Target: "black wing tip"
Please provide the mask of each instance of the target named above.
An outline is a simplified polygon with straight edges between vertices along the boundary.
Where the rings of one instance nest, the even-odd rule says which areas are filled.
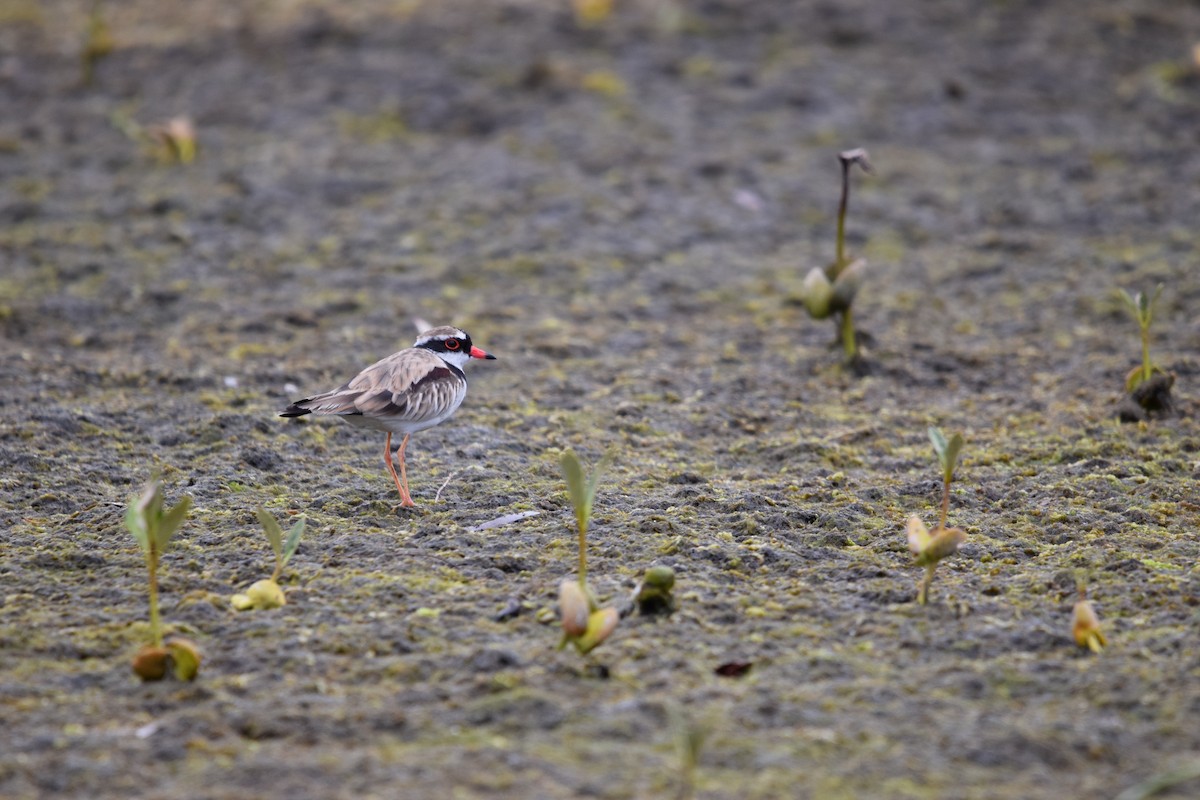
[[[291,418],[303,416],[312,413],[311,409],[306,408],[296,403],[292,403],[278,415],[281,417]]]

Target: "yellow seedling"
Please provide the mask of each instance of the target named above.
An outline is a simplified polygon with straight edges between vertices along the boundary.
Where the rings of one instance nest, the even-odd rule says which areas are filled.
[[[191,163],[195,158],[197,150],[197,137],[195,127],[191,119],[185,116],[178,116],[159,124],[151,125],[146,129],[146,133],[158,149],[159,159],[165,162]]]
[[[585,654],[589,652],[605,640],[616,627],[619,621],[619,613],[616,608],[608,607],[594,611],[589,615],[587,627],[583,635],[573,641],[579,654]]]
[[[1088,649],[1095,653],[1100,653],[1107,644],[1107,640],[1101,629],[1098,617],[1091,602],[1087,599],[1086,588],[1080,586],[1078,592],[1078,599],[1073,608],[1072,623],[1072,632],[1075,643],[1080,647]]]
[[[230,599],[231,604],[235,610],[241,611],[258,609],[263,610],[268,610],[281,607],[286,604],[286,599],[283,591],[276,581],[271,579],[261,579],[250,586],[245,593],[234,594]]]
[[[230,599],[231,605],[238,611],[257,609],[273,609],[285,605],[286,601],[284,594],[278,582],[284,568],[297,549],[306,525],[306,518],[302,516],[291,528],[285,540],[282,528],[271,514],[260,508],[256,513],[269,541],[275,556],[275,568],[270,578],[260,580],[249,587],[246,592],[233,595]]]
[[[918,595],[918,603],[922,605],[927,603],[929,591],[937,564],[941,560],[955,553],[966,538],[965,532],[958,528],[947,528],[939,527],[930,532],[918,516],[914,515],[909,518],[907,525],[907,538],[910,551],[916,556],[915,564],[925,567],[925,574]]]
[[[167,638],[165,642],[166,648],[169,652],[174,674],[177,680],[186,681],[194,680],[199,671],[201,656],[198,646],[190,640],[182,637],[173,636]]]

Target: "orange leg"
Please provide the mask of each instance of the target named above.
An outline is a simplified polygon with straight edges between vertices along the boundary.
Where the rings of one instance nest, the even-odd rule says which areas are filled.
[[[400,467],[400,475],[397,474],[392,458],[391,445],[392,433],[388,431],[385,448],[385,460],[398,489],[401,499],[401,507],[414,507],[415,505],[408,491],[404,453],[410,435],[406,434],[399,449]]]

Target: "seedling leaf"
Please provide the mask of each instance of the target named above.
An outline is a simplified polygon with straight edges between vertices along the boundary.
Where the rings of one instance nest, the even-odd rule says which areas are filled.
[[[567,449],[560,457],[560,461],[569,496],[576,515],[577,525],[581,531],[586,531],[587,521],[590,515],[591,497],[588,484],[584,476],[582,467],[577,457],[573,451]]]
[[[165,646],[170,653],[175,677],[181,681],[190,681],[194,680],[199,671],[201,656],[199,649],[193,641],[180,637],[172,637],[165,642]]]
[[[957,552],[958,548],[966,541],[966,533],[958,528],[936,528],[930,534],[930,540],[924,551],[917,558],[917,564],[933,564]]]
[[[281,559],[281,563],[285,566],[297,549],[306,526],[306,517],[301,516],[299,520],[295,523],[289,531],[287,539],[284,545]]]
[[[576,514],[578,526],[585,531],[590,516],[597,485],[604,472],[612,462],[615,454],[612,450],[608,451],[595,466],[589,478],[585,476],[582,465],[575,453],[571,449],[562,453],[560,460],[569,495]]]
[[[614,460],[615,454],[615,450],[609,449],[602,457],[593,469],[587,488],[588,496],[588,510],[590,515],[591,507],[594,500],[596,489],[600,479],[604,473]]]
[[[156,527],[155,535],[158,548],[160,554],[165,553],[172,537],[182,525],[190,509],[192,501],[191,496],[185,496],[179,503],[162,515]]]
[[[955,433],[948,441],[940,428],[932,426],[928,430],[928,434],[942,467],[945,480],[949,483],[953,475],[957,460],[964,443],[963,437],[959,433]]]
[[[149,552],[150,546],[150,542],[145,519],[139,504],[134,504],[128,508],[125,519],[126,525],[139,544],[144,552]]]
[[[931,442],[940,461],[944,464],[944,455],[948,447],[948,443],[942,431],[938,427],[930,426],[928,429],[928,435]]]
[[[272,515],[264,509],[260,508],[256,510],[256,515],[266,534],[277,559],[281,559],[283,551],[283,535],[281,527]]]
[[[609,607],[592,612],[588,618],[586,632],[581,636],[574,640],[576,647],[580,654],[586,654],[604,641],[616,627],[619,621],[619,611],[613,607]]]
[[[928,548],[931,538],[928,528],[918,516],[914,515],[909,518],[907,525],[907,539],[909,548],[912,553],[919,557]]]

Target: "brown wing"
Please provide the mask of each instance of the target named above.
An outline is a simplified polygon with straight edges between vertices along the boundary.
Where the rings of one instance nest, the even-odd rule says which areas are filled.
[[[394,354],[367,368],[342,387],[295,403],[285,410],[284,416],[298,416],[304,413],[345,416],[361,415],[378,419],[401,421],[414,424],[441,419],[453,412],[466,396],[466,382],[464,373],[427,350],[418,348],[410,348]]]

